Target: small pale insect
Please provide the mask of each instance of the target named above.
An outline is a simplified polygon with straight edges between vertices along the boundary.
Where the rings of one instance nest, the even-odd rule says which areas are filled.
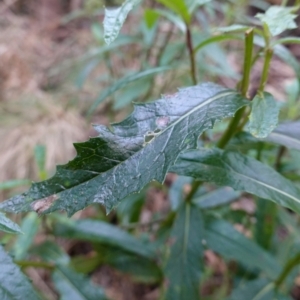
[[[53,195],[36,201],[30,204],[34,211],[35,211],[39,214],[43,213],[45,211],[50,208],[54,201],[58,199],[58,197],[57,195]]]

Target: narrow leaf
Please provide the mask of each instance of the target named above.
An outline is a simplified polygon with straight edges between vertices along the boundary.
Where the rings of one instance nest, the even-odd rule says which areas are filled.
[[[219,27],[215,29],[215,31],[220,32],[228,33],[231,32],[229,33],[236,32],[244,32],[250,28],[249,26],[242,25],[238,24],[234,24],[229,26],[223,27]]]
[[[5,231],[3,232],[18,234],[22,233],[21,229],[20,228],[17,224],[13,222],[3,214],[1,212],[0,214],[0,231]]]
[[[151,246],[144,243],[137,239],[133,236],[125,231],[122,230],[115,226],[109,224],[105,222],[93,220],[86,219],[75,222],[68,220],[64,222],[57,222],[54,231],[55,235],[64,237],[71,238],[98,243],[114,246],[132,253],[148,258],[153,258],[155,255],[154,248]]]
[[[281,268],[275,258],[270,253],[259,247],[256,243],[249,239],[239,232],[229,223],[225,221],[211,218],[206,222],[205,229],[205,238],[208,249],[211,249],[225,258],[236,261],[251,269],[255,268],[265,273],[270,278],[276,280],[281,271]]]
[[[0,184],[0,191],[3,190],[10,189],[18,187],[28,185],[26,186],[30,185],[31,182],[28,180],[12,180],[8,181],[2,182]]]
[[[104,203],[108,211],[115,207],[121,200],[130,194],[138,192],[148,183],[153,180],[163,182],[168,170],[175,162],[180,152],[190,148],[196,148],[199,135],[208,128],[212,128],[215,122],[223,118],[232,116],[237,109],[250,103],[234,90],[225,90],[219,86],[211,83],[206,83],[201,85],[182,89],[177,93],[151,103],[135,105],[135,110],[129,117],[120,123],[112,125],[112,131],[104,126],[94,126],[101,135],[84,143],[76,144],[77,156],[74,160],[63,166],[58,166],[55,176],[44,182],[34,183],[28,192],[14,197],[0,204],[0,209],[12,212],[34,210],[40,213],[46,213],[56,210],[66,210],[70,215],[92,203]]]
[[[283,123],[277,126],[277,127],[266,139],[267,141],[279,144],[292,149],[300,150],[300,121],[295,121],[293,122],[289,122]]]
[[[212,1],[210,0],[184,0],[190,14],[192,14],[195,10],[198,7],[208,3]]]
[[[40,224],[40,220],[37,214],[32,212],[31,212],[22,220],[21,229],[23,233],[22,235],[18,236],[15,243],[13,247],[13,253],[16,260],[20,260],[25,258],[27,254],[29,249],[32,245]]]
[[[267,199],[300,213],[300,192],[293,183],[282,176],[273,169],[254,159],[233,151],[223,151],[219,149],[203,149],[197,150],[191,150],[181,155],[177,161],[176,165],[172,167],[170,171],[180,175],[193,177],[203,181],[213,182],[219,185],[230,186],[236,190],[246,191],[264,199]]]
[[[260,278],[255,280],[254,280],[243,283],[240,284],[238,288],[235,289],[227,300],[265,300],[277,299],[278,298],[273,298],[274,294],[274,284],[270,282],[265,278]]]
[[[257,94],[252,101],[252,110],[250,116],[250,121],[247,129],[249,130],[252,135],[258,138],[264,138],[268,136],[273,130],[277,126],[278,120],[279,110],[279,106],[277,102],[270,93],[266,92],[261,93],[263,94]]]
[[[79,274],[67,267],[62,265],[57,265],[57,266],[53,274],[52,273],[53,282],[55,286],[59,292],[61,297],[59,298],[62,300],[104,300],[109,299],[105,295],[103,290],[90,282],[88,278],[81,274]],[[31,299],[30,297],[25,299]]]
[[[18,266],[14,264],[11,258],[4,250],[0,245],[0,264],[1,268],[0,277],[0,299],[11,300],[21,300],[25,299],[36,300],[41,299],[37,295],[26,276],[22,273]]]
[[[136,282],[152,283],[153,284],[160,282],[162,278],[162,272],[153,259],[146,258],[136,254],[125,251],[122,249],[118,249],[114,247],[109,247],[106,245],[102,247],[97,247],[102,264],[107,264],[119,271],[128,275],[133,280]]]
[[[232,188],[228,187],[223,187],[211,192],[201,196],[193,198],[192,201],[195,205],[203,209],[215,208],[216,207],[230,203],[237,199],[241,194],[242,193],[233,190]]]
[[[264,14],[260,13],[259,13],[255,16],[260,19],[263,23],[267,24],[269,30],[272,35],[275,36],[280,34],[286,30],[288,29],[292,29],[297,28],[297,25],[294,20],[297,16],[298,15],[291,13],[295,11],[295,7],[291,7],[277,6],[274,5],[269,8]]]
[[[97,107],[100,104],[108,97],[115,92],[123,87],[128,85],[129,83],[155,74],[160,73],[171,70],[172,68],[167,66],[163,66],[161,67],[157,67],[152,69],[148,69],[144,71],[135,73],[122,78],[117,81],[111,86],[103,91],[98,98],[97,98],[88,111],[87,115],[91,115]]]
[[[202,266],[202,261],[203,251],[202,240],[204,236],[202,213],[197,207],[189,203],[183,203],[183,205],[179,208],[177,217],[174,223],[171,235],[171,239],[174,243],[171,248],[171,252],[165,269],[165,275],[168,281],[166,300],[183,300],[187,299],[192,300],[198,300],[200,296],[200,277]]]
[[[117,37],[121,28],[127,17],[128,13],[132,10],[134,6],[140,2],[140,0],[126,0],[121,6],[117,8],[113,8],[105,9],[105,17],[103,22],[104,28],[104,39],[105,41],[108,45],[114,41]]]

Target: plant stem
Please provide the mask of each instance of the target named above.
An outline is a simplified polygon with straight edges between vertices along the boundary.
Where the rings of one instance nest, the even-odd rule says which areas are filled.
[[[266,83],[268,79],[269,70],[270,64],[273,54],[273,49],[269,48],[266,48],[265,53],[265,58],[264,63],[263,70],[262,74],[258,91],[262,93],[264,91]]]
[[[45,262],[29,261],[21,260],[14,261],[14,262],[21,267],[25,268],[28,267],[43,268],[51,270],[55,268],[55,266],[53,264]]]
[[[195,57],[193,49],[193,44],[192,39],[191,32],[190,28],[188,24],[186,24],[186,29],[187,27],[186,34],[186,41],[189,54],[190,60],[190,70],[193,83],[195,86],[197,83],[196,68]]]
[[[243,96],[247,98],[248,91],[250,78],[250,73],[252,65],[253,59],[252,61],[253,43],[253,27],[245,32],[245,48],[244,59],[243,72],[243,76],[240,89]],[[217,147],[224,149],[227,144],[231,138],[236,132],[238,128],[239,123],[243,116],[246,109],[246,106],[237,111],[223,135],[217,143]]]
[[[275,287],[277,288],[281,287],[279,286],[281,285],[292,270],[294,267],[300,263],[300,253],[297,254],[297,255],[292,258],[292,259],[288,261],[283,270],[276,281],[275,282]]]
[[[244,97],[248,98],[248,94],[247,96],[249,86],[250,78],[250,73],[252,65],[253,40],[254,32],[253,28],[251,28],[245,32],[245,50],[244,59],[243,76],[241,88],[241,92]]]

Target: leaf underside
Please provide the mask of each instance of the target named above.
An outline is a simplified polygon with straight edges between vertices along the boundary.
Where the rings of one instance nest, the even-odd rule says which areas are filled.
[[[223,151],[219,149],[203,149],[191,150],[186,152],[181,155],[174,166],[169,170],[180,175],[193,177],[205,182],[213,182],[219,185],[226,186],[230,186],[236,190],[246,191],[255,195],[261,198],[271,200],[278,204],[291,209],[300,214],[300,192],[293,183],[282,176],[270,167],[252,158],[233,151]]]
[[[124,198],[128,195],[139,191],[148,183],[154,180],[162,183],[169,169],[175,162],[180,152],[187,149],[196,148],[199,135],[207,129],[212,128],[215,122],[232,115],[240,108],[249,102],[235,91],[226,89],[211,83],[204,83],[200,85],[181,89],[173,95],[165,96],[159,100],[145,104],[135,104],[133,113],[122,122],[111,125],[111,130],[105,126],[98,125],[94,128],[99,132],[99,136],[83,143],[78,143],[74,145],[77,151],[77,157],[65,165],[58,166],[56,173],[52,178],[43,182],[34,183],[28,192],[11,198],[0,205],[0,209],[15,213],[25,211],[34,210],[40,213],[47,213],[57,210],[65,210],[71,215],[93,203],[100,203],[105,205],[108,212],[112,209]]]

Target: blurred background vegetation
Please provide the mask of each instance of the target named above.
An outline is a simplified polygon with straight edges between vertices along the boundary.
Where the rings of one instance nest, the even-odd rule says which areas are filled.
[[[131,101],[143,102],[156,99],[165,93],[174,93],[177,88],[192,85],[189,68],[189,60],[179,19],[170,23],[168,15],[156,22],[145,8],[163,9],[156,1],[147,0],[130,14],[117,40],[108,46],[104,43],[102,23],[104,14],[103,5],[110,6],[120,5],[123,1],[77,0],[0,0],[0,201],[29,187],[31,182],[47,178],[55,172],[55,165],[65,163],[76,155],[72,143],[86,140],[90,136],[95,136],[91,123],[107,124],[123,119],[132,109]],[[122,261],[118,261],[118,247],[107,246],[103,251],[103,244],[77,239],[64,239],[53,234],[52,225],[64,216],[54,214],[46,218],[30,214],[11,217],[21,225],[25,235],[17,237],[0,233],[0,242],[7,244],[18,261],[41,255],[42,248],[60,247],[71,259],[73,266],[78,272],[91,275],[94,282],[101,284],[110,298],[118,300],[158,299],[160,275],[156,269],[144,273],[149,266],[139,271],[139,266],[148,263],[128,255]],[[189,182],[175,180],[175,175],[169,175],[163,188],[153,183],[141,194],[120,205],[116,211],[107,216],[101,207],[93,206],[75,215],[74,219],[94,218],[119,226],[142,239],[151,240],[158,230],[158,225],[170,209],[167,193],[171,186],[170,197],[182,187],[189,188]],[[270,4],[280,4],[282,1],[244,0],[211,1],[197,10],[193,23],[193,38],[195,46],[211,36],[214,28],[237,23],[247,23],[257,12],[264,11]],[[242,65],[243,45],[237,41],[227,41],[209,45],[196,53],[199,81],[214,81],[231,88],[238,82]],[[293,67],[274,57],[267,89],[287,107],[282,112],[290,119],[299,118],[298,84]],[[206,253],[207,272],[204,277],[202,292],[205,299],[224,299],[230,290],[230,273],[236,271],[236,264],[228,263],[209,249]],[[231,220],[241,232],[248,236],[252,218],[255,214],[255,204],[251,197],[245,196],[221,212],[230,216]],[[48,299],[58,299],[58,294],[49,276],[49,270],[28,267],[26,271],[36,287]],[[252,74],[251,90],[254,95],[259,83],[262,64],[258,59]],[[300,276],[291,289],[294,299],[300,299]],[[290,45],[289,49],[296,59],[300,58],[300,45]],[[115,252],[113,258],[99,258],[98,254],[107,251]],[[226,128],[221,122],[214,132],[207,132],[208,136]],[[295,162],[299,161],[299,153],[293,152]],[[292,164],[285,164],[286,170],[292,169]],[[300,36],[297,28],[292,35]]]

